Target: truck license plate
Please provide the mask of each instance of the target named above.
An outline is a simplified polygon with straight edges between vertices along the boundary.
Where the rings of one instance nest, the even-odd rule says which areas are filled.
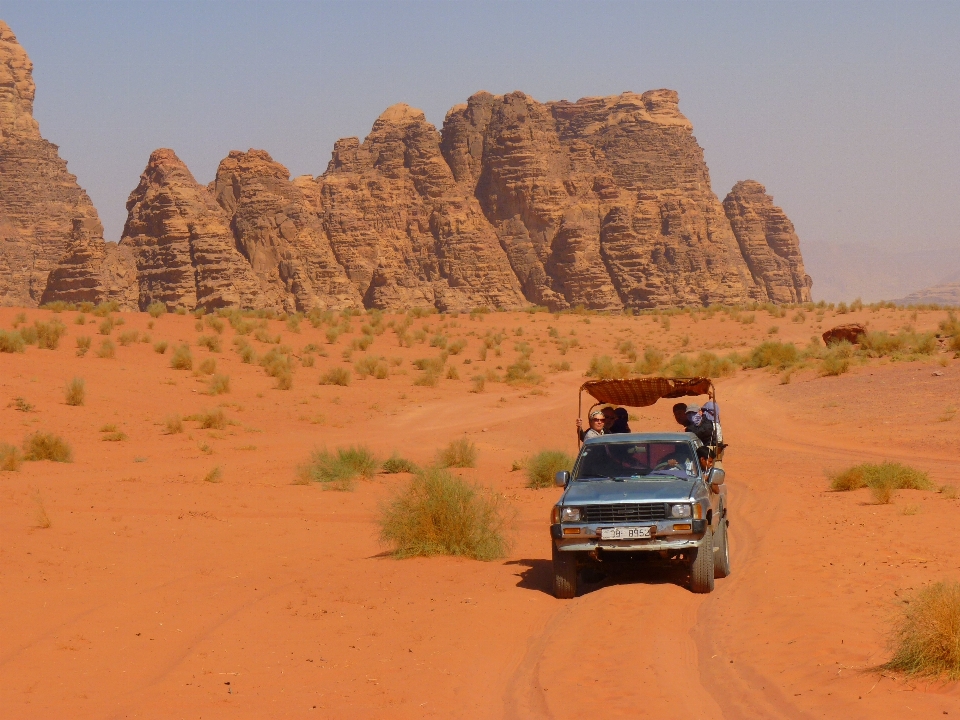
[[[612,539],[616,540],[633,539],[649,539],[651,536],[651,527],[647,526],[645,527],[627,527],[605,528],[601,528],[601,539]]]

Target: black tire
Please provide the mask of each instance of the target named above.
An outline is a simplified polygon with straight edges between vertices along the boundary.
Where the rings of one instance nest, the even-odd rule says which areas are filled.
[[[552,544],[552,559],[554,575],[554,595],[559,599],[570,599],[576,597],[578,572],[575,552],[563,552],[558,550],[555,544]]]
[[[714,565],[714,577],[718,579],[726,578],[730,575],[731,571],[728,534],[728,522],[726,518],[720,520],[720,530],[717,538]]]
[[[714,578],[715,574],[714,563],[714,545],[712,528],[708,527],[702,543],[697,550],[690,569],[691,577],[690,588],[693,593],[710,593],[714,588]]]

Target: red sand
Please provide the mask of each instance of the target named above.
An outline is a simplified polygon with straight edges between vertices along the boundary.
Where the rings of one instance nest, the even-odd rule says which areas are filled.
[[[590,585],[572,602],[552,598],[548,514],[560,490],[529,490],[510,464],[541,448],[575,449],[576,389],[593,354],[611,354],[621,338],[673,352],[686,349],[753,347],[777,324],[780,338],[802,342],[831,324],[868,319],[875,328],[934,328],[944,314],[885,310],[795,322],[757,312],[754,324],[673,317],[669,333],[649,318],[492,314],[478,322],[461,315],[445,332],[471,341],[464,353],[450,358],[463,379],[417,388],[409,360],[438,354],[426,344],[400,349],[391,330],[378,337],[369,352],[402,359],[401,373],[333,388],[316,383],[359,330],[330,345],[304,321],[300,335],[273,320],[270,329],[296,350],[313,341],[330,352],[312,368],[297,368],[292,391],[276,390],[261,368],[239,362],[228,325],[219,355],[195,346],[194,318],[169,315],[158,319],[151,340],[190,341],[196,362],[210,355],[231,378],[232,393],[209,398],[202,379],[175,369],[147,343],[117,348],[117,359],[99,359],[97,325],[73,325],[74,312],[61,314],[69,332],[58,349],[0,355],[0,440],[17,445],[34,429],[51,430],[71,442],[74,463],[24,463],[18,472],[0,472],[0,716],[5,718],[434,717],[880,718],[960,715],[959,685],[915,682],[869,670],[888,659],[887,632],[903,594],[937,579],[957,580],[960,550],[952,539],[958,502],[935,492],[899,491],[891,505],[873,505],[868,492],[828,493],[825,472],[868,460],[896,459],[929,471],[936,484],[960,484],[952,464],[960,439],[960,422],[948,410],[960,406],[960,362],[945,354],[909,364],[874,361],[836,379],[800,372],[785,386],[767,371],[742,371],[717,383],[728,450],[733,572],[710,596],[694,595],[676,580],[659,576]],[[378,541],[377,506],[410,476],[378,476],[346,493],[290,484],[312,448],[360,443],[425,464],[451,439],[465,436],[481,450],[477,469],[454,471],[505,493],[514,512],[510,557],[491,563],[444,557],[395,561]],[[468,393],[471,374],[513,362],[518,341],[528,341],[545,383],[532,390],[488,382],[485,393]],[[163,419],[218,406],[235,422],[224,430],[200,430],[189,420],[185,434],[164,435]],[[477,333],[506,328],[502,355],[479,363]],[[636,411],[635,430],[672,428],[667,406]],[[87,402],[80,408],[64,404],[63,386],[76,375],[86,380]],[[565,338],[575,328],[580,345],[561,358],[546,331],[550,324]],[[99,429],[114,423],[129,439],[104,443]],[[148,315],[125,314],[122,330],[147,328]],[[92,335],[93,351],[76,358],[74,337]],[[0,327],[9,328],[19,309],[0,309]],[[574,370],[550,374],[548,365],[568,359]],[[7,405],[17,396],[36,406],[31,413]],[[214,466],[222,467],[222,483],[202,481]],[[437,326],[452,319],[433,316],[415,323]],[[52,525],[37,527],[40,503]],[[31,321],[51,313],[26,310]]]

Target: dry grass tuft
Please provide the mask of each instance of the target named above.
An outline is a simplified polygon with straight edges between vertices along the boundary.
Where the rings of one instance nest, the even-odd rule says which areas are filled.
[[[0,443],[0,471],[18,471],[23,460],[19,451],[15,446],[4,443]]]
[[[941,581],[915,592],[908,600],[894,626],[890,642],[893,653],[892,659],[882,667],[887,670],[902,672],[907,675],[934,678],[960,679],[960,583]]]
[[[466,438],[460,438],[449,443],[446,448],[439,450],[437,454],[437,463],[440,468],[471,468],[475,467],[478,454],[476,446],[473,442]]]
[[[188,416],[185,419],[199,422],[201,429],[224,429],[228,423],[225,415],[221,409],[218,408],[213,410],[209,410],[204,412]]]
[[[319,384],[324,385],[349,386],[351,378],[350,372],[347,368],[335,367],[320,376]]]
[[[211,483],[218,483],[222,482],[222,470],[220,466],[217,466],[212,469],[204,476],[203,481]]]
[[[418,556],[449,555],[470,557],[479,560],[492,560],[504,557],[508,549],[508,543],[504,534],[505,514],[502,499],[488,490],[471,484],[441,469],[431,468],[417,474],[407,486],[397,492],[394,497],[382,506],[380,515],[381,541],[392,546],[394,555],[399,558]]]
[[[177,434],[185,432],[182,420],[179,415],[173,415],[167,417],[164,421],[164,426],[166,434]]]
[[[329,489],[344,491],[352,490],[354,478],[361,477],[369,478],[376,474],[379,464],[373,453],[364,446],[352,446],[344,448],[338,448],[334,454],[327,450],[316,450],[312,453],[308,462],[298,467],[297,484],[307,484],[311,482],[319,482]]]
[[[213,395],[218,395],[228,393],[230,392],[230,380],[229,376],[221,374],[214,374],[210,379],[208,386],[208,394]]]
[[[92,341],[89,336],[78,336],[76,339],[76,355],[79,357],[84,357],[91,347]]]
[[[193,366],[193,361],[191,352],[189,346],[183,344],[175,350],[171,358],[171,366],[173,369],[186,370],[191,370]]]
[[[105,433],[101,436],[101,441],[116,442],[121,442],[127,440],[128,436],[124,433],[120,431],[111,432]]]
[[[847,469],[830,477],[831,489],[835,491],[848,491],[867,487],[871,489],[875,502],[882,504],[890,503],[896,490],[905,489],[932,490],[933,486],[927,473],[898,463],[886,462],[878,464],[864,463]]]
[[[36,527],[42,529],[47,529],[51,527],[52,523],[46,511],[42,497],[38,487],[34,499],[36,506],[36,513],[35,517],[36,523]]]
[[[167,341],[159,341],[153,345],[154,351],[158,354],[165,354],[168,348],[168,344]]]
[[[57,319],[54,319],[49,322],[35,321],[35,327],[37,335],[37,344],[39,348],[52,350],[58,347],[60,339],[66,331],[65,325]]]
[[[956,499],[958,496],[957,488],[955,486],[947,484],[940,487],[938,491],[944,498],[949,499]]]
[[[100,347],[96,353],[98,357],[105,359],[111,359],[115,357],[116,353],[116,348],[113,342],[107,339],[102,342]]]
[[[571,471],[574,463],[574,458],[565,452],[557,450],[544,450],[529,458],[524,464],[528,482],[526,486],[536,489],[553,487],[556,473],[564,470]]]
[[[383,462],[381,469],[382,474],[414,473],[419,470],[418,465],[395,454]]]
[[[215,335],[211,336],[200,336],[197,341],[198,346],[205,347],[212,352],[218,353],[222,351],[222,346],[220,338]]]
[[[605,355],[599,357],[593,356],[585,375],[599,379],[616,379],[629,377],[630,373],[630,369],[626,364],[619,362],[615,363],[610,356]]]
[[[205,358],[200,364],[197,371],[198,374],[202,374],[209,375],[213,374],[216,370],[216,360],[212,358]]]
[[[162,315],[167,314],[167,309],[164,303],[158,301],[154,301],[149,304],[146,310],[153,318],[158,318]]]
[[[85,382],[82,378],[76,377],[65,387],[65,401],[67,405],[74,406],[80,406],[84,405],[85,399]]]
[[[9,332],[4,330],[0,330],[0,352],[5,353],[24,353],[26,344],[21,334],[15,331]]]
[[[35,461],[50,460],[56,462],[72,462],[72,451],[69,445],[61,438],[51,433],[38,431],[26,438],[23,443],[24,459],[28,461]]]

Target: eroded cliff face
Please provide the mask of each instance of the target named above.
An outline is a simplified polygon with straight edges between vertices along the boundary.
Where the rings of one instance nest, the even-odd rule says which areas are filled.
[[[0,303],[7,305],[35,306],[39,303],[68,296],[80,296],[97,301],[109,297],[123,303],[129,295],[124,288],[133,287],[133,268],[115,246],[105,247],[97,211],[58,153],[58,148],[41,137],[38,124],[32,115],[35,90],[31,61],[8,26],[0,20]],[[58,273],[58,264],[66,255],[66,265]]]
[[[773,198],[767,194],[764,186],[754,180],[738,182],[724,200],[723,206],[744,257],[757,284],[763,288],[771,301],[780,303],[810,302],[812,281],[805,272],[798,239],[793,225],[782,210],[773,204]]]
[[[354,138],[338,141],[326,173],[318,179],[320,216],[330,244],[368,307],[397,308],[427,305],[443,310],[467,309],[479,306],[515,308],[526,304],[502,246],[475,198],[461,191],[441,153],[439,132],[426,121],[422,112],[399,104],[384,111],[363,143]]]
[[[161,302],[169,308],[268,307],[283,307],[283,299],[275,288],[266,287],[255,274],[247,258],[237,249],[228,217],[207,188],[199,184],[172,150],[160,149],[153,152],[136,188],[127,201],[128,216],[120,246],[131,250],[136,261],[139,290],[139,307],[144,308],[152,302]]]
[[[428,305],[444,311],[484,306],[518,308],[532,303],[560,309],[576,306],[612,310],[751,301],[799,302],[811,297],[794,226],[756,181],[738,182],[722,204],[711,189],[709,173],[689,120],[679,112],[677,93],[668,89],[543,104],[518,91],[498,97],[482,91],[449,111],[440,132],[419,111],[401,103],[384,111],[366,138],[338,140],[322,176],[290,178],[288,170],[263,150],[231,151],[208,186],[201,186],[171,149],[155,150],[127,204],[128,216],[120,246],[104,242],[97,212],[53,146],[42,138],[32,112],[35,91],[30,60],[6,25],[0,21],[0,303],[26,305],[55,301],[116,301],[126,309],[161,301],[169,308],[266,307],[288,311],[361,306],[395,310]]]

